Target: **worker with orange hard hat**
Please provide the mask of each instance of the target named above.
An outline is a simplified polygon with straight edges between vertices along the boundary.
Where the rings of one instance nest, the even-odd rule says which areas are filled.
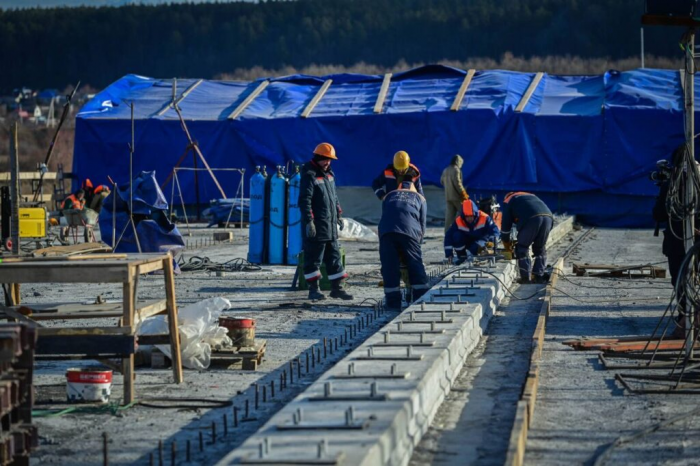
[[[332,161],[337,159],[335,149],[331,144],[323,142],[317,145],[313,152],[312,160],[305,164],[301,171],[299,202],[302,218],[302,226],[304,260],[303,273],[309,285],[309,300],[323,300],[326,296],[319,290],[319,282],[321,278],[320,266],[324,263],[332,286],[330,297],[345,300],[352,300],[353,296],[344,291],[344,279],[348,276],[343,267],[338,238],[338,228],[342,228],[342,211],[336,193],[335,176],[330,167]]]
[[[388,165],[377,178],[373,181],[372,186],[376,196],[381,200],[390,192],[399,189],[403,181],[410,181],[413,185],[418,193],[424,195],[420,179],[420,172],[416,166],[410,163],[410,158],[407,152],[402,150],[395,153],[392,164]]]

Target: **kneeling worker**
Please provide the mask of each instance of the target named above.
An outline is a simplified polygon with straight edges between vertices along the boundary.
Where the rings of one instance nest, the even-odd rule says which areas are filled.
[[[343,282],[347,275],[343,267],[338,239],[338,228],[342,223],[341,216],[342,212],[336,193],[334,174],[330,167],[332,160],[337,160],[334,147],[328,143],[320,143],[314,150],[312,160],[303,166],[301,174],[299,199],[303,228],[304,275],[309,285],[309,300],[325,300],[325,295],[319,291],[320,270],[321,262],[325,263],[332,289],[330,296],[335,299],[352,300],[353,296],[347,293],[343,288]]]
[[[396,310],[401,310],[400,275],[400,267],[401,259],[406,264],[413,294],[413,300],[417,299],[427,291],[429,285],[422,259],[421,243],[425,233],[427,217],[427,204],[425,198],[417,192],[413,183],[409,181],[403,181],[399,188],[388,193],[384,198],[382,205],[382,215],[379,225],[381,270],[387,307]]]
[[[372,183],[372,188],[379,200],[383,200],[386,195],[392,191],[398,189],[404,181],[409,181],[413,183],[415,189],[419,194],[424,195],[420,179],[420,172],[416,166],[410,163],[410,158],[407,152],[403,151],[398,151],[394,156],[393,163],[388,165],[384,170]]]
[[[518,232],[515,254],[520,274],[520,283],[531,283],[534,279],[535,283],[546,283],[550,277],[545,273],[546,267],[546,243],[553,225],[553,214],[543,201],[533,194],[524,192],[510,192],[505,197],[502,212],[502,233],[501,238],[506,250],[512,252],[511,232],[513,223],[516,223]],[[534,266],[532,266],[529,251],[531,245],[535,257]]]
[[[476,204],[470,200],[464,200],[456,219],[445,235],[444,242],[445,258],[451,262],[455,253],[457,257],[456,264],[461,264],[470,257],[478,254],[488,247],[493,247],[500,234],[499,228],[487,214],[479,210]]]

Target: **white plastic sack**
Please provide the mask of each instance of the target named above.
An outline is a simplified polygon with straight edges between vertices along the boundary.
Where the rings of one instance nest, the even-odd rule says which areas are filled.
[[[211,360],[211,346],[229,346],[233,344],[227,334],[227,329],[219,326],[219,318],[222,312],[231,307],[230,301],[224,298],[218,297],[207,299],[178,309],[178,318],[181,347],[182,365],[187,368],[200,370],[209,368]],[[137,330],[137,335],[142,334],[147,335],[168,333],[167,315],[157,315],[144,320]],[[170,345],[156,345],[166,355],[171,358]]]
[[[338,229],[339,239],[373,242],[378,242],[378,235],[368,227],[359,222],[349,218],[341,218],[344,226],[342,230]]]

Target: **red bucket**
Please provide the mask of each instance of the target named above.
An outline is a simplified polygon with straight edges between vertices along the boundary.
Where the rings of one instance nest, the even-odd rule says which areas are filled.
[[[255,343],[255,320],[250,318],[238,318],[225,316],[219,318],[219,325],[227,329],[229,338],[233,341],[233,345],[237,347],[252,347]]]

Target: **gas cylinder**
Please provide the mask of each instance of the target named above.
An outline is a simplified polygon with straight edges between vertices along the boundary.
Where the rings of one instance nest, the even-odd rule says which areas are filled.
[[[302,249],[302,236],[301,213],[299,203],[300,182],[301,178],[299,171],[299,166],[296,166],[295,173],[289,180],[288,203],[287,217],[288,223],[288,236],[287,259],[287,264],[294,265],[298,264],[298,255]]]
[[[264,263],[264,252],[265,222],[265,188],[266,180],[257,165],[255,174],[251,177],[250,184],[249,231],[249,242],[248,261],[252,263],[259,264]]]
[[[270,183],[269,224],[269,232],[268,255],[270,264],[285,264],[286,236],[286,211],[287,179],[283,172],[282,166],[278,166],[276,174],[272,176]]]

